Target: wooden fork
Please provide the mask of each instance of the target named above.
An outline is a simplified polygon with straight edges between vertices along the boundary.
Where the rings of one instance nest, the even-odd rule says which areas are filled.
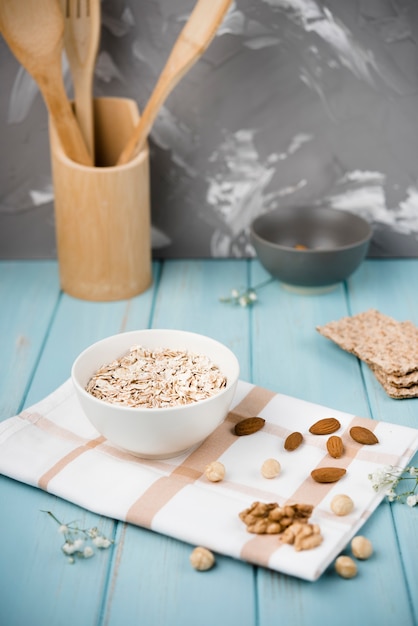
[[[64,45],[71,71],[74,92],[75,114],[87,146],[94,162],[94,131],[93,108],[93,88],[94,68],[99,46],[100,37],[101,15],[100,0],[60,0],[65,25],[64,34]]]
[[[86,165],[91,165],[91,159],[65,91],[62,75],[62,56],[64,21],[57,0],[28,0],[16,2],[15,0],[0,0],[0,31],[12,52],[38,85],[65,152],[70,159]]]

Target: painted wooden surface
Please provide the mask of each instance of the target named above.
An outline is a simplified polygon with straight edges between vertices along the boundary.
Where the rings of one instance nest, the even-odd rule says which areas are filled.
[[[373,558],[359,564],[359,575],[350,581],[339,578],[330,567],[317,583],[309,583],[217,555],[216,568],[203,574],[193,570],[188,562],[192,546],[155,533],[100,517],[32,487],[0,476],[0,625],[5,626],[158,626],[204,626],[238,624],[245,626],[295,625],[300,626],[369,624],[413,626],[418,624],[418,522],[418,508],[383,502],[361,531],[375,544]],[[154,284],[148,291],[130,300],[106,303],[80,301],[60,292],[56,262],[0,262],[0,419],[5,419],[44,397],[68,378],[73,359],[86,345],[115,332],[146,327],[179,328],[208,334],[232,347],[240,361],[242,379],[309,401],[385,421],[418,427],[418,400],[394,400],[388,397],[366,367],[315,332],[316,325],[373,307],[398,319],[409,319],[418,325],[418,299],[416,287],[418,260],[367,260],[349,281],[326,295],[302,296],[287,292],[278,282],[261,289],[258,303],[250,310],[218,302],[233,289],[264,281],[267,276],[256,261],[234,260],[166,261],[153,264]],[[113,548],[96,554],[94,558],[69,565],[59,549],[62,541],[49,517],[41,510],[51,510],[63,521],[77,520],[85,527],[96,525],[115,540]]]

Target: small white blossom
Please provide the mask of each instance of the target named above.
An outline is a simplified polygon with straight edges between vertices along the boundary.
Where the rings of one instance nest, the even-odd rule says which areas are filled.
[[[385,494],[389,501],[392,502],[396,500],[396,492],[392,489],[390,489],[386,491]]]
[[[390,502],[399,501],[405,501],[409,507],[415,506],[418,502],[418,494],[415,493],[418,487],[418,467],[407,467],[404,469],[398,467],[386,466],[382,468],[378,468],[367,476],[372,483],[372,488],[376,491],[383,490],[384,494]],[[398,489],[401,484],[409,484],[410,488],[403,492],[399,493]]]
[[[83,556],[84,558],[88,558],[92,557],[94,553],[93,549],[89,546],[86,546],[83,551]]]
[[[62,550],[65,554],[70,555],[71,555],[76,551],[74,547],[74,543],[72,542],[65,542],[62,547]]]
[[[113,542],[100,533],[97,527],[87,529],[79,528],[75,521],[64,525],[51,511],[42,511],[49,515],[58,525],[58,532],[65,536],[65,542],[61,547],[62,552],[68,557],[68,563],[74,563],[76,559],[85,558],[91,558],[95,553],[92,546],[87,544],[89,541],[98,548],[107,548],[111,546]]]
[[[248,289],[243,291],[239,291],[238,289],[232,289],[229,297],[221,297],[220,300],[222,302],[231,303],[243,307],[247,307],[252,305],[257,302],[258,298],[256,291],[269,284],[275,280],[274,278],[271,278],[266,281]]]
[[[93,542],[96,547],[106,549],[104,548],[108,548],[111,544],[111,541],[107,538],[103,536],[99,535],[98,535],[93,538]]]
[[[84,539],[78,538],[79,539],[75,539],[74,544],[75,551],[81,551],[84,549],[85,541]]]

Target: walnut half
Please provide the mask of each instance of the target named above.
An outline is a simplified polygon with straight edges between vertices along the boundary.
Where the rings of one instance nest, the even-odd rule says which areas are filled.
[[[319,526],[315,524],[295,522],[290,526],[281,534],[280,539],[282,542],[294,545],[296,551],[311,549],[321,544],[323,540],[323,538],[320,532]]]

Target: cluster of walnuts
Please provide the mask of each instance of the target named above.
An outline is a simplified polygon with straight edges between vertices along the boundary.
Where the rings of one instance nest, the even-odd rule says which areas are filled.
[[[313,511],[313,506],[308,504],[300,504],[286,505],[281,507],[276,503],[263,503],[257,501],[239,514],[241,520],[246,524],[248,532],[259,534],[280,534],[280,540],[285,543],[292,544],[297,551],[311,549],[319,545],[323,539],[318,525],[309,523],[308,521]]]

